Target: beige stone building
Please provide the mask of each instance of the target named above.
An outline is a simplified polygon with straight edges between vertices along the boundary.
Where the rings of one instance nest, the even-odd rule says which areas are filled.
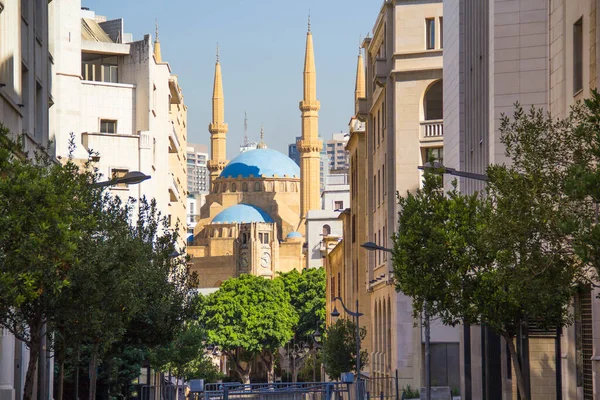
[[[305,219],[308,211],[320,209],[319,174],[321,142],[318,138],[318,117],[319,103],[316,96],[316,73],[312,35],[309,25],[306,41],[304,72],[304,96],[300,104],[302,119],[302,136],[298,143],[301,159],[300,167],[287,156],[267,147],[261,131],[261,140],[256,149],[244,151],[229,162],[225,152],[226,135],[228,130],[224,115],[224,97],[222,72],[218,54],[215,69],[212,121],[209,126],[211,137],[211,159],[207,165],[211,175],[210,191],[200,212],[200,218],[195,228],[193,242],[187,249],[192,256],[192,269],[198,272],[201,288],[218,287],[224,280],[245,273],[272,278],[278,272],[304,268]]]
[[[598,84],[598,58],[597,45],[599,38],[597,11],[600,4],[597,0],[499,1],[445,0],[444,5],[445,27],[444,76],[444,165],[463,171],[484,173],[487,164],[507,162],[499,137],[499,120],[501,113],[512,113],[516,101],[526,108],[532,106],[545,108],[555,117],[564,117],[575,102],[587,97]],[[574,324],[563,329],[560,334],[532,329],[521,334],[523,360],[532,399],[592,399],[600,397],[599,365],[600,327],[598,289],[583,291],[573,300]],[[463,329],[461,336],[461,391],[464,399],[516,399],[516,384],[504,341],[484,328],[473,326]],[[470,193],[483,187],[482,182],[459,179],[460,191]]]
[[[350,138],[347,146],[350,156],[350,208],[343,217],[346,221],[344,238],[331,254],[343,246],[344,271],[339,276],[331,275],[328,288],[338,287],[345,303],[355,305],[359,299],[359,309],[364,315],[360,325],[367,325],[368,336],[361,346],[370,352],[370,362],[364,373],[370,377],[368,390],[374,395],[394,396],[393,377],[398,374],[399,386],[417,388],[424,384],[424,338],[420,320],[413,319],[411,298],[396,292],[393,282],[391,259],[385,251],[367,252],[360,246],[368,241],[387,248],[392,246],[391,236],[397,229],[398,207],[395,194],[417,189],[422,177],[417,167],[432,155],[439,159],[443,159],[443,93],[442,66],[443,28],[442,1],[413,1],[384,1],[375,22],[372,38],[364,40],[365,63],[359,55],[355,91],[355,115],[350,121]],[[459,335],[456,329],[432,324],[432,358],[436,367],[432,371],[432,381],[439,386],[459,387]]]

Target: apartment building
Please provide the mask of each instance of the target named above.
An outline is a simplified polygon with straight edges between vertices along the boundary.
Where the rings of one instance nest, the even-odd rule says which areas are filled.
[[[152,178],[138,185],[118,185],[108,189],[125,200],[129,197],[155,199],[162,215],[167,217],[172,228],[179,222],[180,236],[185,239],[186,229],[187,167],[186,163],[187,141],[187,111],[177,77],[172,73],[171,66],[162,59],[157,26],[154,44],[148,34],[141,40],[133,41],[131,35],[124,32],[124,21],[120,19],[109,20],[81,6],[81,1],[56,2],[54,7],[53,24],[55,67],[54,83],[56,95],[50,135],[55,141],[56,156],[67,156],[69,138],[73,134],[77,146],[75,158],[88,159],[88,151],[93,151],[98,171],[106,178],[125,175],[128,171],[140,171]]]
[[[15,139],[22,139],[26,151],[32,156],[32,151],[45,149],[49,142],[49,134],[48,125],[50,109],[53,103],[52,72],[54,65],[54,44],[49,33],[49,13],[56,2],[33,0],[0,0],[0,123],[9,129]],[[26,372],[29,361],[29,350],[24,343],[18,340],[6,329],[0,327],[0,400],[12,400],[22,398]],[[38,367],[38,377],[33,393],[39,398],[47,397],[53,390],[53,380],[48,378],[53,376],[53,359],[49,350],[41,352]]]
[[[346,147],[350,134],[341,132],[332,134],[332,138],[326,141],[324,145],[329,159],[329,170],[348,170],[349,166],[349,156]]]

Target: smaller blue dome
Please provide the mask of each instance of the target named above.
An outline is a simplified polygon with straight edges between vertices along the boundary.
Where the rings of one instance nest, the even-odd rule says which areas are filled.
[[[273,221],[271,217],[263,210],[258,207],[248,204],[238,204],[233,206],[232,206],[225,209],[215,216],[211,223],[213,224],[218,223],[242,223],[263,222],[272,223]]]
[[[287,238],[302,238],[302,234],[300,232],[294,231],[292,232],[290,232],[287,236]]]

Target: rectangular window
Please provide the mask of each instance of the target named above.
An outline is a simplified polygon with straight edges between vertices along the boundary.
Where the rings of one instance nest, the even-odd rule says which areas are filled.
[[[440,49],[443,49],[443,17],[439,17],[439,26],[440,44]]]
[[[382,187],[384,199],[385,202],[385,197],[387,193],[386,186],[386,165],[385,160],[382,169]],[[385,157],[384,159],[388,158],[386,153],[384,156]]]
[[[335,277],[331,277],[331,300],[334,301],[335,295]]]
[[[380,170],[378,170],[377,177],[377,199],[378,205],[381,204],[381,177]]]
[[[41,139],[43,136],[44,122],[44,118],[45,112],[43,104],[43,92],[42,87],[37,81],[36,83],[35,106],[36,115],[35,116],[34,134],[36,138]]]
[[[386,248],[387,248],[387,226],[384,225],[383,230],[383,241],[382,246]],[[384,251],[383,253],[384,261],[387,260],[387,252]]]
[[[342,210],[343,208],[343,201],[335,201],[334,204],[334,209],[337,210]]]
[[[103,133],[108,133],[115,134],[117,130],[117,121],[115,120],[101,119],[100,124],[100,132]]]
[[[356,241],[356,215],[353,214],[352,217],[352,223],[351,221],[352,227],[352,243],[355,243]]]
[[[98,54],[86,53],[82,53],[82,71],[81,73],[84,80],[103,82],[118,83],[118,60],[117,56],[109,56]]]
[[[261,243],[262,244],[268,244],[269,242],[269,234],[267,233],[259,233],[259,240]]]
[[[122,178],[130,171],[126,169],[119,169],[113,168],[115,169],[111,169],[111,179],[115,179]],[[116,185],[114,185],[114,187],[121,188],[127,188],[129,184],[124,183],[120,183]]]
[[[426,22],[426,49],[435,49],[435,19],[431,18],[427,18],[425,22]]]
[[[437,148],[427,148],[426,151],[425,158],[425,162],[429,162],[433,160],[433,161],[438,162],[443,165],[443,147],[439,147]]]
[[[337,286],[337,296],[341,298],[341,274],[339,271],[338,274],[337,281],[338,279]]]
[[[378,265],[382,264],[381,263],[381,255],[382,251],[380,250],[378,250],[377,253],[378,261]],[[376,242],[380,247],[381,245],[381,230],[379,230],[377,236],[378,237],[378,241]]]
[[[573,29],[573,90],[574,94],[578,93],[579,91],[583,89],[583,30],[582,17],[574,24]]]

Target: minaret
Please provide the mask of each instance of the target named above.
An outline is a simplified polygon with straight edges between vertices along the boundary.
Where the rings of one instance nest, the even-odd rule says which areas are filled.
[[[226,134],[228,130],[228,126],[224,121],[224,100],[222,83],[221,68],[219,61],[219,50],[217,45],[217,51],[215,69],[212,105],[212,121],[208,128],[211,135],[211,158],[208,162],[207,166],[210,172],[211,184],[218,177],[227,163],[226,158]]]
[[[303,100],[298,104],[301,112],[302,128],[302,137],[297,143],[297,147],[300,154],[300,161],[301,179],[300,183],[301,205],[301,218],[305,220],[308,210],[320,210],[320,152],[322,148],[322,142],[319,138],[318,131],[318,112],[320,108],[320,104],[316,96],[316,71],[314,57],[312,34],[310,28],[310,16],[309,14],[306,44],[304,70],[304,95]]]
[[[159,39],[158,32],[158,23],[156,19],[155,24],[155,34],[154,51],[153,51],[156,62],[158,63],[162,62],[161,52]]]
[[[365,98],[366,87],[365,82],[365,73],[362,52],[361,48],[359,46],[359,52],[357,64],[357,68],[355,88],[355,101],[358,101],[359,98]]]

